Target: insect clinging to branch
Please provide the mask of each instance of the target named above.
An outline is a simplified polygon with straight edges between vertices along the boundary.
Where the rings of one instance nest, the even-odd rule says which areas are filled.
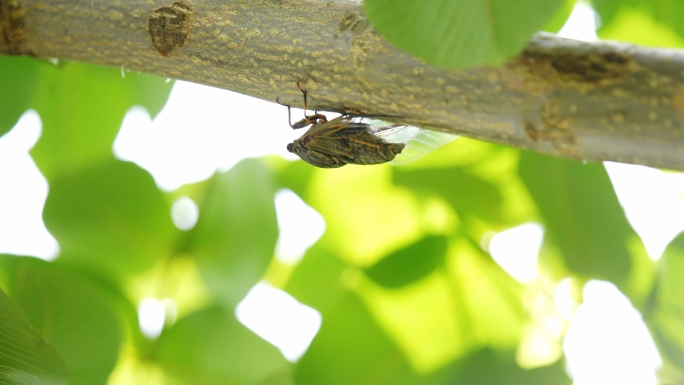
[[[335,168],[350,164],[366,165],[383,163],[393,160],[405,147],[405,143],[391,143],[382,138],[382,132],[404,126],[393,124],[377,128],[363,121],[364,117],[344,114],[328,122],[326,115],[315,113],[311,115],[306,115],[307,105],[307,93],[297,82],[297,86],[303,94],[304,102],[304,118],[291,124],[291,107],[276,100],[280,104],[285,105],[288,109],[288,122],[293,129],[298,129],[311,126],[301,137],[287,146],[288,151],[297,155],[306,162],[312,165],[323,168]]]

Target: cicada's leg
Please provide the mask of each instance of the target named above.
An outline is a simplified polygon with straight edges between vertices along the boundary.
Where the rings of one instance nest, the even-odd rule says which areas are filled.
[[[294,127],[296,126],[291,123],[291,106],[283,103],[278,99],[280,98],[276,98],[276,102],[281,105],[286,106],[288,111],[288,124],[289,124],[291,128],[295,129],[298,128],[302,128],[300,127]],[[301,122],[297,122],[296,124],[300,123]]]
[[[301,91],[303,95],[304,105],[304,114],[305,118],[308,118],[307,114],[306,116],[307,108],[307,91],[303,89],[302,88],[299,83],[298,81],[296,84],[297,88]]]
[[[307,93],[300,85],[297,81],[296,85],[299,90],[303,93],[304,103],[304,118],[298,121],[293,124],[291,121],[291,106],[283,103],[277,97],[276,101],[280,104],[286,106],[288,109],[288,122],[291,128],[296,129],[303,128],[311,125],[314,126],[318,124],[327,122],[328,121],[326,116],[322,114],[317,113],[317,111],[312,115],[307,115],[306,113],[308,105]]]
[[[314,111],[314,115],[307,115],[308,103],[308,92],[302,88],[297,81],[296,85],[299,90],[303,93],[304,105],[304,111],[305,121],[309,124],[313,124],[313,125],[327,122],[328,121],[326,116],[317,112],[319,111]]]
[[[318,114],[307,116],[303,119],[294,123],[291,122],[291,106],[284,103],[279,100],[279,98],[276,98],[276,102],[288,108],[288,123],[292,129],[298,129],[306,127],[310,125],[314,125],[327,122],[327,117],[322,114]]]

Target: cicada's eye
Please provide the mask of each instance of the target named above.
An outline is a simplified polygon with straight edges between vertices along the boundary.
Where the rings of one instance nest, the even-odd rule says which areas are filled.
[[[287,145],[287,149],[290,153],[294,153],[293,146],[293,144],[292,143],[288,143]]]

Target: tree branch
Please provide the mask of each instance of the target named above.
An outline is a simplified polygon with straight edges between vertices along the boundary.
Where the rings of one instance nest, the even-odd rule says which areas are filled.
[[[311,109],[396,116],[398,122],[459,134],[516,147],[585,160],[610,160],[684,170],[684,56],[680,51],[646,48],[610,42],[585,43],[543,34],[535,36],[523,54],[502,68],[485,68],[459,71],[434,68],[398,50],[382,39],[363,18],[359,2],[339,0],[227,0],[223,1],[195,0],[178,3],[143,0],[114,1],[96,0],[0,0],[0,52],[74,60],[119,67],[219,87],[271,101],[277,98],[298,106],[302,98],[294,84],[298,81],[309,91]]]

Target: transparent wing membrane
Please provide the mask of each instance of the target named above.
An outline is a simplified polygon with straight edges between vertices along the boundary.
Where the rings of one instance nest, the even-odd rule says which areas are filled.
[[[458,136],[451,134],[419,128],[414,126],[407,126],[399,125],[379,120],[371,119],[366,122],[373,127],[375,135],[391,143],[405,143],[406,147],[389,163],[395,165],[399,165],[411,162],[439,148],[457,138]]]

